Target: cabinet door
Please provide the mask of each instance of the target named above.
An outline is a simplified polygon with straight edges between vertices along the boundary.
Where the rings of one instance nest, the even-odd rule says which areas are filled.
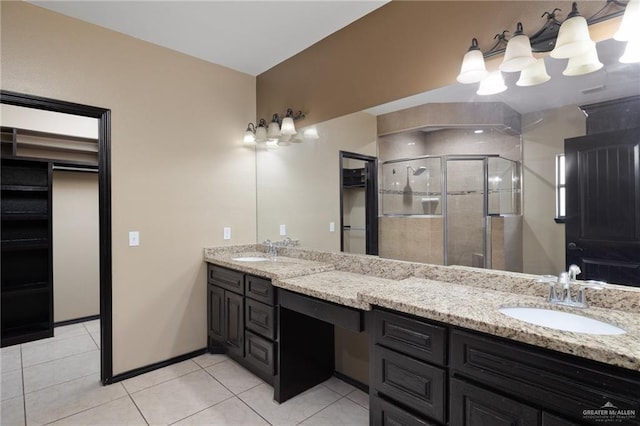
[[[220,342],[224,342],[224,322],[225,318],[224,311],[224,290],[218,287],[212,285],[208,285],[208,304],[207,308],[208,316],[208,332],[209,338]]]
[[[545,412],[542,412],[542,426],[578,426],[578,424],[561,418],[555,416]]]
[[[244,357],[244,320],[243,297],[229,291],[225,291],[224,295],[225,319],[225,342],[229,354],[234,355],[241,358]]]
[[[450,383],[450,426],[538,426],[539,411],[533,408],[478,387],[474,386],[462,381],[451,378]]]

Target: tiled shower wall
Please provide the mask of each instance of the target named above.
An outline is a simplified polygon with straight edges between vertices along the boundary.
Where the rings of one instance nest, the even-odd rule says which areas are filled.
[[[473,128],[445,129],[427,132],[415,131],[379,137],[379,157],[380,163],[390,160],[410,158],[426,155],[486,155],[497,154],[516,161],[522,160],[520,136],[485,128],[482,133],[475,133]],[[455,162],[455,171],[449,169],[448,180],[448,264],[483,266],[483,221],[482,200],[483,178],[479,161],[461,162]],[[379,223],[380,253],[381,257],[443,265],[444,259],[444,221],[442,216],[421,217],[417,216],[393,217],[382,216]],[[497,228],[491,234],[492,268],[522,271],[522,221],[520,216],[493,217],[489,224]],[[424,214],[418,200],[413,201],[412,213]],[[405,201],[398,194],[396,202]],[[441,215],[441,205],[435,213]],[[501,202],[498,197],[492,201]]]

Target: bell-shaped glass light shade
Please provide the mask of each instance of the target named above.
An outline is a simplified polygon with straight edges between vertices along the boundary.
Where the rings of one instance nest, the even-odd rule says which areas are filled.
[[[266,142],[267,140],[267,129],[264,125],[259,125],[256,129],[255,137],[255,141],[258,142]]]
[[[303,135],[303,139],[308,140],[315,140],[319,139],[319,135],[316,127],[312,126],[305,129],[304,128]]]
[[[280,131],[282,135],[286,135],[290,136],[296,134],[296,131],[293,118],[289,117],[285,117],[282,121],[282,125]]]
[[[280,128],[278,123],[277,121],[273,121],[269,123],[269,124],[267,132],[267,139],[271,140],[275,140],[279,138],[281,134]]]
[[[573,9],[567,20],[563,22],[559,30],[555,48],[551,51],[550,56],[557,59],[571,58],[577,56],[587,53],[596,43],[591,39],[586,19],[578,14],[576,3],[573,3]]]
[[[502,75],[500,71],[493,71],[480,81],[480,86],[476,93],[483,96],[487,95],[491,95],[501,93],[507,89]]]
[[[595,46],[582,55],[570,58],[566,67],[562,74],[566,76],[577,76],[586,74],[597,71],[603,67],[603,65],[599,60],[596,47]]]
[[[488,73],[486,69],[484,58],[482,53],[479,49],[477,43],[477,39],[473,38],[471,46],[468,51],[464,56],[459,75],[457,77],[457,82],[464,84],[469,84],[476,83],[482,80]]]
[[[244,143],[249,144],[255,143],[256,139],[254,134],[251,130],[247,130],[244,135],[244,140],[243,138]]]
[[[624,15],[620,26],[618,30],[614,35],[614,39],[620,41],[628,41],[634,39],[640,39],[640,0],[629,0],[626,6]]]
[[[539,58],[531,65],[523,69],[521,72],[519,80],[516,83],[517,86],[525,87],[532,86],[544,83],[550,80],[551,78],[547,72],[544,60],[544,58]]]
[[[624,63],[640,63],[640,37],[636,38],[628,41],[624,52],[622,56],[620,57],[619,62]]]
[[[518,22],[516,34],[508,41],[503,61],[499,68],[502,72],[516,72],[520,71],[536,62],[536,60],[533,56],[529,37],[523,34],[522,24]]]

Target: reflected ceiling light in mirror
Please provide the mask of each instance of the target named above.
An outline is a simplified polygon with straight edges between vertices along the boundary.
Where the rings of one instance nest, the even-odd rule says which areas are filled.
[[[640,39],[635,39],[627,42],[625,50],[623,54],[619,60],[622,63],[640,63]]]
[[[255,134],[255,141],[258,142],[266,142],[267,140],[267,125],[265,120],[264,119],[260,119],[258,126],[256,129]]]
[[[480,82],[488,73],[486,69],[483,53],[480,50],[478,46],[478,40],[473,37],[472,43],[467,52],[464,56],[459,75],[457,77],[457,81],[463,84],[471,84]]]
[[[596,46],[594,46],[582,55],[573,57],[569,59],[566,69],[561,73],[566,76],[575,76],[588,74],[596,71],[602,68],[603,66],[598,57]]]
[[[553,58],[560,59],[570,58],[581,55],[586,53],[595,46],[595,42],[590,37],[587,20],[579,14],[576,1],[572,5],[572,10],[565,21],[561,24],[555,46],[549,55]]]
[[[517,25],[517,29],[513,36],[508,42],[503,61],[499,67],[500,71],[507,72],[516,72],[520,71],[536,62],[536,60],[533,56],[530,41],[528,36],[524,35],[522,23],[518,22]]]
[[[267,125],[266,119],[260,118],[257,128],[253,123],[249,123],[244,135],[244,142],[248,144],[255,142],[272,142],[272,144],[288,145],[293,140],[292,136],[296,135],[296,131],[294,121],[305,118],[301,110],[294,114],[293,109],[289,108],[285,112],[285,117],[281,119],[277,113],[273,114],[271,122]]]
[[[315,126],[311,126],[304,129],[303,133],[302,131],[304,141],[305,140],[318,140],[319,138],[318,130]]]
[[[476,93],[481,96],[492,95],[497,94],[503,92],[507,89],[501,71],[492,71],[483,79],[480,82],[479,88]]]
[[[629,41],[633,39],[637,40],[640,36],[640,0],[629,0],[626,6],[621,24],[618,30],[614,35],[614,39],[618,41]]]
[[[278,114],[273,114],[272,119],[267,129],[267,139],[270,140],[277,140],[281,135],[279,120]]]
[[[544,58],[539,58],[531,65],[522,70],[519,79],[516,83],[517,86],[523,87],[527,87],[536,85],[544,83],[550,80],[551,78],[547,72],[544,60]]]
[[[244,135],[243,142],[246,144],[253,144],[256,142],[255,133],[255,126],[253,123],[249,123],[246,130]]]
[[[480,134],[484,133],[484,130],[482,129],[476,129],[478,130],[474,130],[473,133],[476,134]]]

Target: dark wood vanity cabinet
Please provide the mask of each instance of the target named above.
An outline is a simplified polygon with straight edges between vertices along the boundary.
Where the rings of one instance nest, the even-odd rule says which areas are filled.
[[[273,384],[273,378],[276,372],[277,337],[275,300],[276,292],[269,280],[209,264],[207,272],[208,276],[207,294],[208,298],[207,308],[208,328],[208,350],[212,353],[225,353],[269,383]]]
[[[372,312],[372,352],[370,387],[370,425],[415,425],[488,426],[510,425],[527,426],[568,426],[590,424],[640,425],[640,373],[528,345],[406,315],[375,308]],[[630,413],[608,421],[606,416],[590,413],[612,405]]]

